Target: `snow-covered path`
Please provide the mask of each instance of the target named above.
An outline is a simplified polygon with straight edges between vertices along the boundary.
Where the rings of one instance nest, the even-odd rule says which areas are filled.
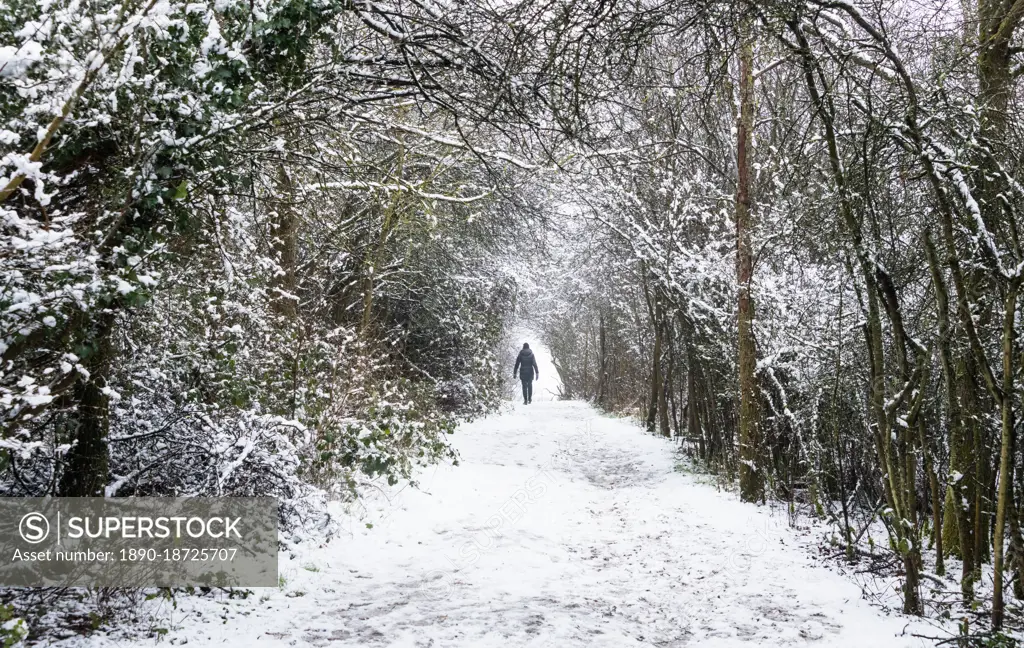
[[[924,645],[903,634],[907,619],[886,615],[862,600],[857,586],[817,563],[782,519],[677,470],[673,446],[625,421],[601,416],[585,403],[537,401],[532,406],[512,405],[503,413],[460,427],[454,438],[462,465],[434,467],[424,472],[419,489],[404,488],[371,515],[372,529],[361,522],[348,535],[283,564],[284,586],[243,601],[184,601],[165,640],[193,645],[463,647],[777,646],[804,645],[874,647]]]

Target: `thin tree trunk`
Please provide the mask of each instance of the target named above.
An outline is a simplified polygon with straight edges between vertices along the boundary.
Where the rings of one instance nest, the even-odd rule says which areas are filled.
[[[918,427],[919,441],[924,461],[924,467],[928,482],[931,500],[932,516],[932,535],[936,556],[935,573],[940,576],[945,574],[942,529],[941,490],[935,469],[930,445],[927,441],[923,417],[918,419]]]
[[[937,343],[945,388],[950,434],[950,475],[947,488],[944,534],[944,547],[962,559],[961,592],[965,601],[974,600],[974,564],[973,537],[969,507],[965,503],[972,501],[971,481],[967,476],[967,466],[971,456],[962,417],[959,395],[957,370],[954,364],[950,343],[952,331],[949,319],[949,296],[939,263],[939,258],[930,232],[925,232],[925,248],[936,298],[938,326],[938,336]]]
[[[1008,505],[1008,513],[1011,537],[1010,542],[1009,561],[1012,565],[1013,571],[1013,587],[1014,597],[1019,600],[1024,599],[1024,539],[1021,534],[1020,521],[1020,510],[1018,504],[1019,499],[1014,493],[1011,485],[1011,499]]]
[[[656,428],[658,409],[662,387],[661,362],[662,340],[661,328],[656,321],[654,324],[654,337],[651,384],[646,425],[648,432],[654,432]]]
[[[740,472],[741,499],[749,502],[762,501],[764,497],[764,478],[760,464],[761,444],[758,416],[756,375],[756,352],[753,332],[754,304],[751,294],[752,266],[753,258],[751,240],[752,216],[751,212],[752,134],[754,118],[753,38],[747,26],[739,51],[739,80],[740,112],[737,124],[737,192],[735,206],[737,238],[738,328]]]
[[[696,380],[696,368],[693,350],[688,345],[687,352],[687,401],[686,405],[687,423],[687,434],[690,440],[696,442],[698,447],[698,456],[702,461],[706,461],[708,456],[707,443],[700,425],[700,404],[698,400]]]
[[[663,373],[662,384],[662,388],[659,392],[658,404],[659,418],[659,431],[662,436],[668,437],[672,436],[669,417],[668,396],[672,381],[672,368],[670,363],[666,363],[667,365]]]
[[[273,224],[273,247],[281,272],[271,280],[271,285],[274,291],[270,302],[275,311],[290,318],[294,318],[297,313],[297,303],[295,299],[298,219],[295,210],[294,184],[283,163],[278,166],[276,185],[276,218]]]
[[[1001,629],[1004,615],[1003,574],[1004,565],[1003,544],[1013,465],[1014,441],[1014,423],[1013,400],[1011,396],[1014,392],[1014,366],[1016,334],[1015,329],[1015,320],[1018,285],[1015,280],[1009,287],[1004,305],[1004,318],[1002,351],[1003,363],[1001,415],[1001,435],[996,517],[993,539],[994,582],[992,616],[993,628]]]
[[[607,354],[606,331],[605,321],[603,312],[599,312],[599,368],[596,401],[599,406],[604,406],[606,401],[607,381],[608,377],[607,364]]]

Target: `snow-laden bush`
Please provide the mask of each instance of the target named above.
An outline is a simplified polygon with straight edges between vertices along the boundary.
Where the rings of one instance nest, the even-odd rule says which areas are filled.
[[[259,239],[260,214],[213,209],[210,202],[193,225],[217,244],[193,244],[189,249],[155,255],[149,262],[159,280],[131,311],[116,318],[103,392],[110,400],[107,435],[109,480],[104,487],[105,495],[272,495],[287,499],[309,497],[311,486],[335,497],[355,497],[361,484],[378,477],[390,482],[412,478],[414,466],[453,456],[445,440],[459,419],[485,413],[499,401],[501,384],[492,349],[512,308],[506,280],[489,278],[482,266],[475,278],[434,275],[428,283],[415,264],[434,262],[429,250],[404,263],[410,279],[380,285],[376,301],[380,310],[374,329],[362,329],[351,308],[338,308],[337,299],[362,305],[362,293],[326,300],[306,286],[319,286],[323,276],[358,284],[358,267],[312,266],[296,280],[297,298],[313,305],[282,315],[274,285],[281,268],[274,250]],[[71,402],[66,408],[49,407],[50,417],[22,427],[5,441],[10,450],[8,493],[22,495],[53,493],[76,437],[62,420],[73,420],[75,410]],[[419,303],[405,297],[409,291],[420,295]],[[437,249],[451,243],[426,240]],[[357,252],[337,251],[346,259]]]
[[[0,605],[0,648],[11,648],[17,645],[27,636],[28,632],[23,619],[16,616],[11,606],[4,605]]]

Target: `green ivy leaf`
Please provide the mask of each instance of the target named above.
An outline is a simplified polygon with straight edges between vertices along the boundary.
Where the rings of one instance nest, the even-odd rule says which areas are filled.
[[[183,179],[177,186],[174,193],[172,197],[173,200],[181,200],[187,197],[188,190],[187,189],[188,182],[187,179]]]

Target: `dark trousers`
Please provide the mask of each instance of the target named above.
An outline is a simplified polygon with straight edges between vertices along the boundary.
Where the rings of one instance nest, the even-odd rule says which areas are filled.
[[[533,378],[521,378],[524,401],[527,402],[532,402],[532,386]]]

